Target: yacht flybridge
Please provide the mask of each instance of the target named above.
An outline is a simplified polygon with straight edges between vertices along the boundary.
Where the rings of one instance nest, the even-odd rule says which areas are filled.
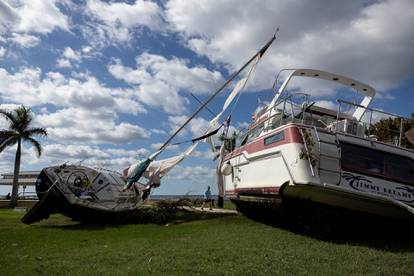
[[[268,203],[277,205],[290,200],[297,202],[310,202],[388,217],[414,219],[414,151],[401,146],[401,140],[404,132],[402,128],[392,141],[382,141],[370,133],[373,123],[377,119],[396,115],[368,108],[375,95],[375,89],[358,81],[342,76],[318,70],[306,69],[293,69],[277,91],[272,101],[256,111],[247,133],[234,150],[225,156],[221,170],[223,174],[226,194],[238,207],[242,211]],[[309,95],[302,93],[293,93],[283,97],[289,82],[295,78],[313,78],[331,81],[348,87],[362,95],[362,101],[358,104],[341,99],[337,100],[337,110],[324,108],[309,100]],[[302,104],[298,103],[297,98],[301,98]],[[397,116],[401,120],[405,119]]]

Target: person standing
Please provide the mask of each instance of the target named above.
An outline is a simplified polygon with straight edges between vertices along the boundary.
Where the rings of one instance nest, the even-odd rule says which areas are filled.
[[[209,203],[209,209],[212,210],[212,206],[211,191],[210,186],[208,186],[206,191],[204,195],[204,201],[201,207],[201,210],[204,210],[205,203]]]

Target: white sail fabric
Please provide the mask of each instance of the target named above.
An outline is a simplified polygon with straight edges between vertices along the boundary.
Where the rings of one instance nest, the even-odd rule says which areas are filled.
[[[224,104],[221,112],[213,119],[210,122],[211,125],[216,125],[219,119],[234,99],[238,96],[240,92],[245,86],[252,72],[260,59],[260,56],[257,56],[251,67],[249,71],[245,77],[239,80],[226,100]]]
[[[168,158],[152,162],[144,173],[143,176],[149,180],[149,185],[154,183],[164,176],[174,167],[181,162],[194,151],[200,141],[197,141],[185,150],[182,154]],[[261,57],[257,56],[250,69],[246,76],[238,81],[234,88],[226,100],[220,113],[208,123],[211,124],[204,134],[206,134],[213,130],[217,124],[219,119],[232,102],[238,96],[240,92],[245,86],[252,72],[256,66]],[[129,177],[137,166],[141,163],[139,162],[130,166],[127,170],[126,176]],[[152,155],[152,160],[162,152],[160,151]],[[207,143],[212,143],[211,136],[207,138]]]
[[[145,178],[149,179],[149,184],[153,184],[152,182],[156,181],[159,178],[161,178],[167,174],[171,169],[184,160],[184,158],[192,154],[192,153],[197,146],[200,141],[197,141],[185,150],[182,154],[161,160],[153,161],[146,170],[143,175]],[[133,172],[136,167],[139,166],[140,162],[137,162],[129,167],[125,176],[129,177]],[[155,180],[154,178],[155,175]]]
[[[168,173],[172,168],[182,161],[186,157],[192,154],[192,153],[197,146],[199,142],[197,142],[188,147],[185,152],[177,156],[172,157],[165,159],[157,161],[156,161],[149,166],[154,166],[159,172],[161,177],[162,177]]]

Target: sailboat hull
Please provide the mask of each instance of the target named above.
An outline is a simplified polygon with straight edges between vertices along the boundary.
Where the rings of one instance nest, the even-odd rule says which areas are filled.
[[[96,170],[91,168],[80,166],[58,166],[43,169],[38,177],[36,185],[36,191],[40,201],[22,218],[22,222],[29,224],[48,218],[52,213],[60,213],[77,221],[92,223],[121,223],[127,221],[134,213],[137,206],[143,203],[140,191],[136,190],[122,191],[125,181],[121,176],[113,172],[102,170]]]

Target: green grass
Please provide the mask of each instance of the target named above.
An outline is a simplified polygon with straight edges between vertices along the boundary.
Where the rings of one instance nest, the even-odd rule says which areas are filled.
[[[395,237],[391,239],[380,237],[360,241],[334,242],[315,239],[311,237],[257,222],[240,215],[224,215],[180,213],[175,221],[166,225],[144,224],[112,226],[108,225],[80,225],[60,215],[54,215],[48,220],[28,226],[20,223],[19,219],[24,214],[5,209],[0,209],[0,275],[34,275],[38,274],[53,275],[59,274],[82,275],[138,275],[157,274],[190,275],[253,274],[286,275],[311,274],[323,275],[366,274],[385,275],[412,274],[414,267],[414,242],[403,237]]]
[[[226,209],[232,210],[236,210],[236,206],[230,201],[224,201],[224,205],[223,208]]]

